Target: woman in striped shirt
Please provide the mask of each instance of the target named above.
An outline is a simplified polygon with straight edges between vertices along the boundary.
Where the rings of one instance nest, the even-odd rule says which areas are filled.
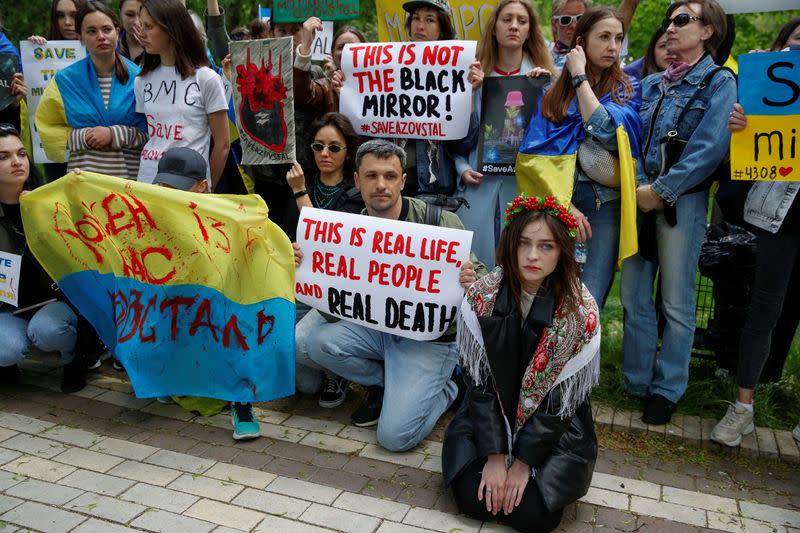
[[[82,44],[86,47],[88,56],[58,73],[47,87],[36,111],[35,123],[40,134],[46,155],[54,161],[67,160],[69,170],[80,167],[83,171],[91,171],[129,179],[137,179],[140,153],[147,139],[145,118],[135,112],[134,80],[140,69],[137,65],[121,56],[116,50],[119,36],[119,24],[113,12],[100,2],[92,1],[78,10],[76,24]]]

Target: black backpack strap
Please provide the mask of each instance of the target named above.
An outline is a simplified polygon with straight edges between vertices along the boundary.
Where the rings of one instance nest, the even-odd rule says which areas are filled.
[[[440,226],[440,221],[442,210],[441,206],[429,203],[426,202],[425,213],[425,219],[424,223],[427,225],[436,226]]]

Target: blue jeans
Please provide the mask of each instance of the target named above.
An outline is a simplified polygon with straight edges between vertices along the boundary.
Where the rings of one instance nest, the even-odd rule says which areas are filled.
[[[659,263],[647,261],[638,255],[626,260],[622,267],[620,298],[625,311],[623,349],[624,388],[627,392],[640,396],[658,394],[676,403],[685,392],[696,323],[695,284],[700,249],[705,235],[708,205],[708,190],[681,196],[677,202],[677,225],[671,228],[660,212],[656,218],[656,237]],[[655,277],[660,264],[662,310],[666,323],[659,354],[657,324],[653,295]]]
[[[315,330],[328,322],[316,309],[309,309],[296,324],[295,334],[296,344],[295,378],[297,391],[306,394],[315,394],[319,392],[324,374],[324,369],[309,357],[309,339]],[[309,307],[304,304],[298,304],[304,307]]]
[[[11,311],[0,311],[0,336],[4,339],[0,343],[0,367],[16,365],[29,354],[31,344],[41,350],[47,352],[56,351],[60,352],[63,364],[69,364],[74,358],[74,352],[77,336],[77,316],[67,304],[62,302],[53,302],[42,307],[34,314],[30,320],[13,315]]]
[[[587,242],[586,250],[587,254],[587,260],[583,270],[583,282],[602,310],[605,301],[613,281],[615,264],[618,256],[620,229],[620,199],[618,198],[599,204],[592,183],[587,181],[579,181],[573,194],[572,203],[588,218],[592,231],[592,236]]]
[[[470,207],[462,206],[457,213],[465,228],[473,232],[472,250],[478,258],[490,272],[495,266],[495,253],[500,234],[505,222],[505,210],[507,206],[517,195],[517,188],[515,176],[485,176],[479,186],[463,185],[464,189],[459,189],[455,195],[465,197]]]
[[[457,348],[455,342],[442,343],[417,341],[369,329],[349,322],[341,321],[322,325],[313,332],[309,341],[309,355],[314,362],[340,376],[365,386],[384,386],[383,405],[377,429],[377,439],[380,445],[391,451],[403,451],[415,446],[430,433],[438,420],[456,397],[457,385],[450,378],[457,359]]]

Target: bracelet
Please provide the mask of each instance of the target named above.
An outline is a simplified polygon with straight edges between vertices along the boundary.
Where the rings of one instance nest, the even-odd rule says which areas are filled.
[[[305,189],[302,190],[297,192],[293,194],[293,198],[296,199],[308,194],[308,191]]]
[[[571,83],[572,87],[577,89],[577,87],[585,81],[588,81],[588,77],[584,74],[580,74],[582,75],[577,75],[572,77],[571,79]]]

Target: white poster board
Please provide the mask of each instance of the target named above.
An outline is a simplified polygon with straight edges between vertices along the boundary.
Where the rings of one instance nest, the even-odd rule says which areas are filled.
[[[800,2],[797,0],[718,0],[721,6],[727,14],[749,13],[792,10],[800,9]]]
[[[4,302],[16,307],[18,307],[19,293],[19,285],[22,256],[0,251],[0,302]]]
[[[297,228],[297,242],[303,254],[303,261],[296,271],[296,299],[328,314],[380,331],[421,341],[437,339],[455,322],[464,292],[459,282],[460,268],[469,258],[473,233],[468,231],[304,207]]]
[[[20,42],[20,49],[23,69],[28,90],[27,100],[33,148],[33,155],[35,163],[51,163],[44,153],[39,135],[35,125],[35,114],[38,104],[47,85],[57,72],[84,58],[86,54],[85,49],[78,40],[60,40],[48,41],[46,45],[38,45],[26,40]]]
[[[312,60],[317,61],[323,61],[325,57],[331,55],[332,51],[332,44],[334,32],[334,21],[322,21],[323,29],[322,31],[316,32],[312,47]]]
[[[468,132],[471,109],[472,88],[468,80],[469,67],[475,57],[476,41],[433,41],[410,43],[352,43],[345,46],[341,63],[345,78],[340,97],[340,112],[349,118],[358,133],[364,136],[440,140],[452,140],[464,138]]]

